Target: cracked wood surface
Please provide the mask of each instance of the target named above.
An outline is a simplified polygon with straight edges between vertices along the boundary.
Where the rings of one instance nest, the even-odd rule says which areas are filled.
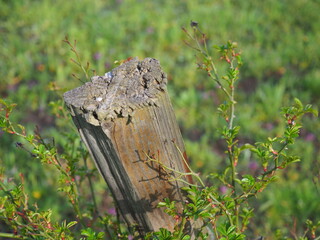
[[[157,230],[162,227],[173,231],[175,222],[173,218],[164,213],[162,208],[157,208],[157,204],[165,198],[178,201],[178,208],[182,208],[180,203],[184,200],[179,188],[183,184],[178,181],[167,181],[177,175],[163,171],[158,163],[148,161],[148,156],[153,156],[163,164],[180,172],[188,172],[177,146],[183,154],[185,150],[182,138],[166,88],[166,75],[161,69],[159,62],[155,59],[147,58],[141,61],[136,58],[125,63],[103,76],[94,76],[91,81],[80,87],[65,93],[64,98],[66,104],[69,109],[75,124],[96,165],[109,187],[122,216],[129,226],[136,225],[141,235],[149,231]],[[193,228],[190,224],[189,230]]]

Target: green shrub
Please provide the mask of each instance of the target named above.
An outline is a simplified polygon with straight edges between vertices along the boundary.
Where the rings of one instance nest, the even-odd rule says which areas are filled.
[[[236,39],[243,50],[242,56],[245,61],[240,77],[239,90],[237,96],[238,106],[237,123],[241,128],[239,139],[240,143],[262,141],[268,136],[276,136],[284,130],[285,124],[277,114],[279,106],[289,105],[295,95],[303,101],[318,105],[317,90],[319,83],[319,48],[316,43],[319,38],[318,14],[319,6],[316,0],[305,2],[298,0],[282,1],[272,0],[263,2],[222,0],[212,1],[150,1],[146,4],[137,4],[133,1],[57,1],[0,1],[0,41],[3,47],[0,53],[1,65],[0,94],[11,102],[19,103],[11,117],[12,122],[19,122],[26,126],[26,130],[31,134],[34,126],[38,125],[43,136],[50,136],[46,141],[52,141],[53,136],[59,149],[66,145],[68,139],[63,133],[70,129],[69,120],[62,117],[58,118],[52,115],[51,110],[57,112],[62,103],[56,93],[48,90],[58,86],[63,89],[70,89],[82,83],[72,80],[71,73],[76,72],[75,67],[67,62],[72,53],[61,42],[67,34],[72,39],[77,38],[83,61],[90,61],[97,72],[103,73],[112,68],[114,59],[124,59],[130,56],[138,56],[142,58],[149,56],[159,59],[165,71],[169,73],[169,90],[186,143],[193,168],[199,170],[205,175],[213,169],[223,169],[225,165],[222,161],[222,142],[218,130],[224,121],[216,117],[215,106],[219,105],[221,97],[212,81],[208,81],[205,73],[194,70],[195,61],[193,51],[186,51],[182,43],[183,33],[179,28],[192,18],[200,21],[213,39],[208,41],[208,46],[230,39]],[[54,167],[43,168],[28,152],[16,149],[15,142],[22,140],[11,135],[1,133],[0,162],[8,179],[18,179],[21,171],[27,183],[24,187],[29,196],[30,202],[38,202],[40,210],[52,209],[52,218],[56,221],[73,218],[73,211],[60,193],[56,192],[57,173]],[[300,137],[293,151],[304,160],[284,171],[288,176],[297,176],[289,179],[298,192],[307,191],[309,198],[301,198],[305,205],[320,194],[315,190],[319,185],[319,151],[317,146],[320,126],[316,118],[305,118]],[[276,228],[285,228],[283,220],[277,217],[277,209],[281,209],[281,204],[268,194],[261,193],[261,210],[259,203],[255,205],[260,214],[256,216],[254,222],[268,222],[270,226],[264,228],[265,224],[257,224],[258,231],[273,236]],[[292,206],[296,203],[285,191],[287,188],[286,181],[277,181],[271,191],[284,189],[281,196]],[[288,225],[294,225],[294,219],[304,221],[305,215],[298,211],[290,211],[290,216],[286,217]],[[239,168],[246,169],[252,157],[251,151],[246,151],[239,161]],[[103,183],[99,179],[96,192],[103,193]],[[315,207],[315,211],[307,217],[311,219],[320,214]],[[302,232],[305,228],[297,223],[298,232]],[[265,208],[263,202],[274,202]],[[223,69],[221,65],[217,63],[218,69]],[[76,139],[76,133],[69,133]]]

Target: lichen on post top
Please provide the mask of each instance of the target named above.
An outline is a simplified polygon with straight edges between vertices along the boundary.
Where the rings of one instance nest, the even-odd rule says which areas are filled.
[[[90,81],[81,86],[64,94],[65,101],[68,103],[68,96],[74,96],[73,91],[76,91],[78,96],[81,96],[75,107],[79,108],[85,116],[88,121],[94,125],[98,125],[102,121],[112,121],[118,117],[133,117],[135,110],[148,105],[156,105],[158,94],[166,89],[167,79],[166,75],[162,70],[158,60],[151,58],[147,58],[141,61],[134,57],[133,59],[123,64],[102,76],[93,76]]]

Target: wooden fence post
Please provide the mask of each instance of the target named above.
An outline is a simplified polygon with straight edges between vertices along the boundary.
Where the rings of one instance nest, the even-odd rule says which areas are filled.
[[[166,87],[167,78],[158,61],[149,57],[141,61],[134,58],[102,76],[96,76],[83,85],[64,94],[64,100],[70,111],[74,122],[98,169],[110,188],[116,204],[119,209],[124,220],[130,226],[136,226],[142,237],[146,232],[166,228],[173,231],[175,220],[164,212],[162,208],[157,208],[157,204],[165,198],[177,201],[179,210],[181,212],[181,202],[185,200],[179,188],[185,184],[181,181],[168,181],[180,176],[177,173],[164,169],[163,165],[180,172],[189,172],[181,155],[186,153],[182,138],[169,98]],[[191,222],[186,229],[191,235],[196,229]],[[192,181],[185,177],[181,177],[185,181]],[[155,161],[150,161],[151,157]]]

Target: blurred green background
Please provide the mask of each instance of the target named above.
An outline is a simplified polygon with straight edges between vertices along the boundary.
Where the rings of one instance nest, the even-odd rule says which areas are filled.
[[[137,55],[140,59],[151,57],[158,59],[168,76],[170,94],[193,167],[204,174],[221,169],[223,165],[224,145],[216,129],[222,124],[216,111],[219,98],[218,90],[205,74],[196,69],[195,53],[182,42],[186,37],[180,27],[188,26],[191,20],[199,22],[201,29],[210,37],[209,46],[223,44],[230,40],[238,42],[244,62],[237,96],[236,123],[241,126],[240,142],[254,142],[280,134],[283,128],[279,111],[282,106],[290,104],[295,96],[304,103],[319,104],[320,80],[320,2],[316,0],[270,0],[262,1],[248,0],[244,1],[232,0],[164,0],[160,1],[124,0],[107,1],[97,0],[41,0],[16,0],[12,1],[0,0],[0,93],[2,97],[19,104],[12,119],[27,126],[31,131],[37,124],[45,137],[55,137],[57,143],[67,140],[64,136],[69,120],[55,118],[48,103],[62,98],[50,90],[53,81],[58,86],[67,90],[83,84],[71,77],[71,73],[82,74],[69,59],[73,56],[69,47],[62,41],[67,35],[71,41],[77,40],[77,48],[81,55],[84,65],[87,60],[100,76],[114,67],[114,61]],[[272,239],[276,230],[303,232],[306,218],[314,220],[320,215],[319,165],[319,120],[310,117],[305,120],[302,134],[293,151],[302,156],[302,161],[282,173],[282,179],[262,193],[254,203],[257,213],[250,230],[254,236],[264,235]],[[57,221],[68,217],[68,205],[55,189],[55,171],[48,169],[44,170],[40,163],[15,147],[16,138],[0,132],[0,160],[8,178],[15,178],[20,171],[25,174],[27,188],[32,199],[38,202],[40,207],[54,209]],[[242,156],[242,170],[254,171],[255,163],[249,153]],[[296,222],[296,231],[292,228]]]

